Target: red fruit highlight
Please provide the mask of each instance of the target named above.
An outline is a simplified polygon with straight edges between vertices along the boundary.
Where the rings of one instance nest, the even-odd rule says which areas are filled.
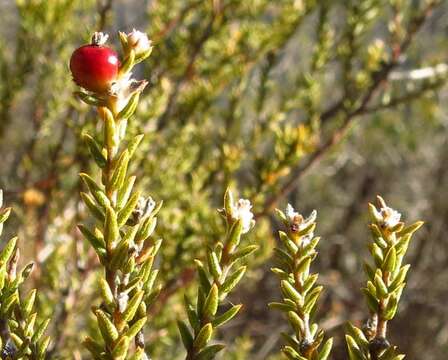
[[[111,83],[117,78],[119,67],[119,62],[117,53],[110,48],[101,45],[89,44],[90,45],[85,45],[75,50],[70,59],[70,67],[75,83],[89,91],[97,93],[106,93],[110,87]]]

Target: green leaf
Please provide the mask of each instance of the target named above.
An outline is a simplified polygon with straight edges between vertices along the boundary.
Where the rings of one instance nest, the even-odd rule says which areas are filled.
[[[140,192],[135,192],[130,198],[129,200],[123,208],[119,211],[117,216],[118,226],[121,227],[126,224],[127,221],[135,209],[141,194]]]
[[[130,343],[131,339],[126,336],[123,336],[117,343],[114,347],[112,352],[112,356],[114,360],[124,360],[126,357]]]
[[[12,210],[11,208],[2,208],[4,209],[0,209],[0,224],[5,222],[9,217]]]
[[[397,296],[391,296],[388,301],[387,304],[386,308],[384,311],[383,315],[384,319],[389,320],[393,319],[394,315],[395,316],[398,306],[398,300]]]
[[[143,221],[143,222],[139,230],[138,231],[136,238],[136,243],[139,243],[146,240],[149,236],[151,236],[157,224],[157,218],[150,216]]]
[[[221,277],[222,273],[222,270],[217,256],[213,250],[209,249],[207,252],[207,257],[209,269],[215,280],[217,280]]]
[[[99,282],[101,293],[103,299],[107,305],[111,305],[114,304],[114,297],[109,285],[105,279],[103,278],[101,278]]]
[[[213,345],[207,346],[196,355],[195,358],[197,360],[210,360],[215,358],[216,354],[225,348],[225,345],[219,344],[215,344]]]
[[[333,339],[331,338],[327,340],[320,351],[317,359],[320,360],[327,360],[330,354],[333,344]]]
[[[363,332],[358,328],[353,325],[349,322],[348,321],[346,328],[346,332],[353,338],[360,348],[364,350],[368,350],[369,344],[369,342]]]
[[[289,222],[282,210],[276,208],[275,211],[275,212],[277,216],[283,223],[286,227],[289,227]]]
[[[142,134],[140,134],[136,136],[129,142],[128,146],[129,156],[131,159],[133,155],[134,155],[135,151],[144,137],[144,135]]]
[[[89,135],[89,134],[85,133],[83,135],[83,139],[86,143],[89,149],[90,153],[99,167],[102,168],[106,167],[107,160],[102,151],[102,146],[93,138]]]
[[[12,237],[14,238],[11,238],[3,249],[0,254],[0,264],[6,264],[10,259],[15,250],[18,238],[16,237]]]
[[[302,289],[303,294],[307,294],[309,290],[313,287],[317,280],[319,275],[317,274],[313,274],[309,276],[308,277],[304,282]]]
[[[316,227],[316,223],[313,222],[306,227],[300,231],[298,233],[299,236],[302,236],[307,235],[313,232],[315,232],[314,231]]]
[[[277,259],[280,260],[281,264],[282,262],[287,269],[292,268],[294,262],[291,256],[287,253],[281,249],[277,248],[274,248],[274,253]]]
[[[297,253],[298,249],[297,245],[292,241],[289,238],[285,232],[281,231],[279,231],[279,235],[280,239],[285,247],[287,249],[288,253],[293,255]]]
[[[46,353],[48,347],[51,339],[50,336],[46,336],[40,343],[38,346],[38,359],[40,360],[44,360],[47,354]]]
[[[106,314],[106,313],[99,309],[97,309],[95,313],[100,330],[103,337],[106,343],[114,342],[118,339],[119,335],[118,331],[115,326]]]
[[[94,96],[93,96],[81,91],[76,91],[75,90],[74,95],[84,102],[89,105],[98,107],[100,106],[104,106],[106,105],[104,100],[99,99]]]
[[[124,184],[124,179],[125,181],[129,160],[129,153],[127,149],[125,149],[122,153],[118,159],[110,181],[110,186],[112,190],[116,190],[121,188]]]
[[[224,195],[224,207],[225,211],[228,216],[232,213],[233,209],[233,196],[231,190],[228,188],[227,188]]]
[[[126,331],[125,336],[126,336],[131,339],[135,337],[137,334],[143,327],[146,323],[147,322],[147,318],[145,315],[144,317],[138,320]]]
[[[241,235],[242,231],[242,224],[241,220],[236,220],[232,225],[230,229],[228,237],[226,246],[228,247],[229,251],[231,255],[240,242]]]
[[[295,311],[296,309],[296,307],[288,304],[276,302],[272,302],[268,304],[268,306],[269,308],[279,310],[283,312]]]
[[[373,243],[369,245],[369,247],[371,254],[374,259],[375,263],[378,267],[381,267],[383,263],[383,254],[381,249],[377,244]]]
[[[120,74],[125,74],[131,70],[134,67],[135,63],[135,52],[132,48],[126,47],[126,53],[129,55],[124,60],[120,67]]]
[[[231,319],[237,315],[242,306],[243,305],[233,305],[231,308],[221,315],[217,316],[212,322],[212,327],[216,328],[226,323],[231,320]]]
[[[396,258],[396,252],[395,247],[392,246],[387,253],[383,264],[383,270],[390,272],[390,273],[394,271],[395,270]]]
[[[108,249],[111,249],[115,247],[115,245],[119,238],[119,231],[116,213],[115,212],[113,208],[109,206],[106,210],[106,216],[104,228],[104,239]]]
[[[367,304],[371,312],[376,313],[378,312],[378,300],[369,292],[367,288],[363,288],[362,290],[366,298]]]
[[[135,294],[128,303],[128,304],[125,311],[124,311],[122,315],[122,319],[127,322],[133,319],[140,304],[142,300],[144,295],[144,291],[140,290],[142,291],[137,291]]]
[[[34,304],[36,297],[37,290],[36,289],[32,289],[28,294],[22,303],[22,305],[21,307],[24,314],[24,317],[28,317],[30,314],[34,305]]]
[[[97,184],[88,174],[84,173],[80,173],[79,175],[82,180],[89,190],[91,194],[94,197],[98,204],[103,205],[101,206],[105,207],[111,204],[110,203],[109,199],[105,196],[104,191],[104,189]]]
[[[86,337],[83,342],[83,344],[86,348],[86,349],[90,351],[90,352],[95,358],[96,359],[101,359],[101,354],[103,351],[103,347],[101,346],[97,343],[91,338],[90,337]]]
[[[186,294],[184,296],[185,307],[189,321],[190,324],[194,331],[195,332],[199,330],[200,325],[200,321],[198,316],[194,307],[190,302]]]
[[[293,348],[289,346],[285,346],[282,350],[282,352],[289,358],[287,359],[298,360],[307,360],[306,358],[298,354]]]
[[[103,107],[105,127],[104,125],[105,137],[106,147],[109,149],[115,149],[118,144],[118,135],[113,115],[109,109]]]
[[[304,300],[301,294],[291,285],[289,281],[285,280],[281,280],[281,287],[285,296],[286,297],[290,299],[300,306],[303,306],[303,300]]]
[[[410,267],[410,265],[408,264],[402,267],[401,267],[399,271],[389,287],[390,292],[393,292],[405,281],[407,273]]]
[[[305,247],[304,245],[303,251],[303,255],[308,255],[313,252],[313,251],[319,242],[320,241],[320,237],[314,237]]]
[[[375,270],[366,262],[363,263],[363,268],[370,281],[373,281],[374,279],[375,274]]]
[[[132,192],[133,187],[135,183],[136,178],[135,176],[131,176],[125,180],[123,186],[118,190],[117,199],[117,208],[120,209],[126,204]]]
[[[379,274],[376,274],[374,279],[374,283],[377,291],[378,296],[383,299],[388,296],[388,291],[387,287],[382,278]]]
[[[100,253],[105,253],[105,244],[104,239],[101,238],[93,234],[88,228],[81,224],[80,225],[79,223],[78,228],[84,236],[86,240],[90,241],[89,242],[95,250],[102,252]]]
[[[413,224],[406,227],[399,232],[398,231],[397,236],[402,237],[407,235],[411,235],[419,229],[425,223],[422,221],[418,221]]]
[[[255,245],[251,245],[244,247],[244,248],[233,253],[232,257],[232,261],[239,260],[243,259],[243,258],[248,256],[257,250],[258,250],[259,246]]]
[[[309,272],[309,268],[311,263],[311,258],[307,256],[302,259],[297,266],[295,271],[300,274],[304,274],[307,276]]]
[[[218,308],[219,300],[219,295],[218,288],[216,284],[213,284],[205,301],[203,311],[203,316],[207,319],[208,319],[215,315]]]
[[[139,100],[140,92],[136,91],[131,96],[128,102],[121,112],[118,114],[118,118],[121,119],[125,120],[131,117],[134,113],[137,107]]]
[[[39,325],[37,329],[34,333],[31,339],[32,344],[33,343],[36,343],[41,338],[48,326],[50,322],[50,319],[46,319]]]
[[[306,313],[310,313],[315,305],[323,288],[322,286],[316,286],[310,293],[305,296],[304,305],[303,311]]]
[[[95,202],[93,198],[89,194],[82,192],[81,191],[80,195],[85,204],[95,218],[97,218],[99,221],[104,222],[105,216],[103,211]]]
[[[239,282],[244,275],[245,272],[247,268],[246,266],[241,266],[240,268],[233,273],[225,280],[220,289],[225,294],[230,292]]]
[[[213,331],[213,328],[211,323],[206,323],[200,330],[195,339],[193,343],[193,348],[197,350],[204,348],[210,339],[212,335]]]
[[[348,349],[349,357],[350,360],[368,360],[364,356],[355,341],[350,335],[346,335],[346,341]]]
[[[193,345],[193,338],[188,327],[184,321],[178,320],[177,323],[178,327],[184,346],[187,350],[191,349]]]
[[[299,317],[297,313],[293,311],[289,311],[288,314],[288,318],[290,323],[294,330],[296,334],[303,334],[304,332],[304,324],[303,320]]]

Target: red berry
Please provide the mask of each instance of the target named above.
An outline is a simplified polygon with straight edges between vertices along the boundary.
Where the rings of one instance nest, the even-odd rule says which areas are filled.
[[[92,44],[85,45],[75,50],[70,59],[70,67],[75,83],[89,91],[100,93],[105,93],[109,89],[112,82],[117,78],[119,67],[119,60],[116,52],[110,48],[103,46]]]

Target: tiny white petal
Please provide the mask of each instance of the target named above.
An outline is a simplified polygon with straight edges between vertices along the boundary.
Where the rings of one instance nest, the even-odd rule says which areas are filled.
[[[317,210],[313,210],[306,220],[305,219],[304,224],[306,224],[306,226],[305,227],[314,222],[315,222],[317,215]]]
[[[237,220],[240,220],[242,224],[242,234],[247,233],[252,227],[254,222],[253,218],[254,216],[251,210],[252,206],[249,200],[245,199],[239,199],[236,205],[232,205],[232,217]]]
[[[300,213],[296,212],[292,205],[288,203],[286,209],[285,213],[287,217],[290,221],[294,219],[294,217],[298,216],[299,214]]]

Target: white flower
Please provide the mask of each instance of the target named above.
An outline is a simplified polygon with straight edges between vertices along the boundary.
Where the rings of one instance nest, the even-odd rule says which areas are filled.
[[[383,225],[388,228],[392,228],[397,225],[400,221],[401,217],[401,214],[397,211],[391,208],[386,206],[386,207],[380,209],[379,213],[382,225]]]
[[[252,228],[255,221],[253,219],[254,215],[251,211],[252,206],[249,200],[243,199],[239,199],[236,205],[232,205],[232,217],[236,220],[240,220],[242,224],[242,234],[246,233]]]
[[[136,55],[137,56],[138,56],[145,53],[151,49],[152,47],[152,43],[148,38],[147,34],[144,33],[133,29],[133,31],[127,35],[128,46],[134,50]]]
[[[377,195],[377,201],[380,208],[379,212],[373,204],[369,204],[369,210],[375,221],[381,226],[385,228],[392,228],[399,223],[401,218],[401,214],[397,211],[387,206],[383,198]]]
[[[156,203],[152,198],[150,195],[147,199],[142,196],[140,196],[137,204],[136,209],[141,212],[142,215],[150,215],[154,209],[156,205]]]
[[[312,211],[308,218],[304,219],[302,215],[295,211],[291,204],[288,204],[285,211],[285,214],[290,224],[290,225],[294,225],[296,231],[300,231],[304,229],[310,225],[311,224],[315,222],[317,215],[317,211],[315,210]],[[311,236],[312,238],[312,233]]]
[[[285,213],[287,218],[291,221],[291,220],[300,215],[298,212],[296,212],[292,205],[288,203]]]
[[[137,92],[141,92],[147,84],[146,80],[138,81],[131,78],[132,73],[128,73],[123,76],[112,83],[109,92],[111,97],[114,101],[114,110],[117,114],[124,109],[128,103],[132,95]]]
[[[104,45],[107,41],[109,37],[109,35],[101,32],[95,32],[92,37],[91,39],[91,43],[96,45],[100,46]]]

